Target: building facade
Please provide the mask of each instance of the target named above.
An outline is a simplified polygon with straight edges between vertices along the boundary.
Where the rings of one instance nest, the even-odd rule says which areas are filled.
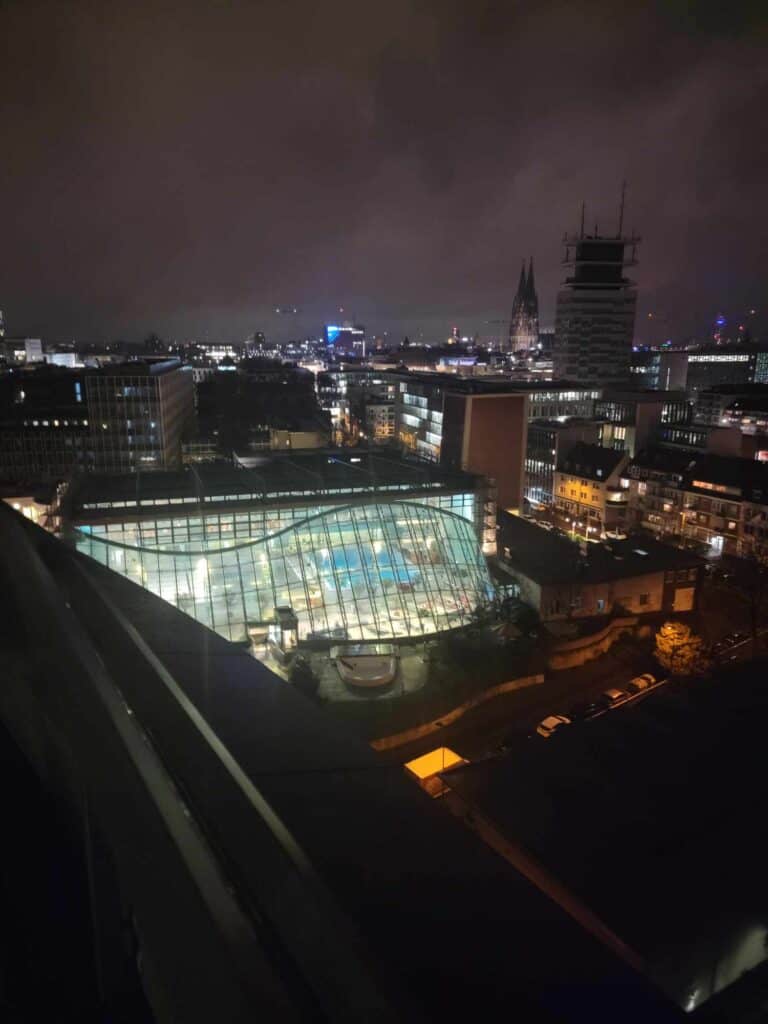
[[[487,520],[488,492],[483,481],[464,473],[449,473],[373,456],[326,454],[270,457],[256,472],[200,465],[194,473],[162,474],[136,479],[88,477],[68,499],[66,534],[80,551],[127,576],[231,640],[245,640],[280,608],[290,608],[298,618],[298,637],[375,640],[427,635],[468,623],[493,592],[483,552],[484,539],[491,536],[495,550],[495,520]]]
[[[651,350],[633,350],[630,367],[633,381],[638,388],[667,391],[684,390],[687,386],[688,352],[668,349]]]
[[[576,442],[581,441],[591,444],[599,444],[600,424],[593,420],[573,418],[563,422],[556,420],[533,420],[528,425],[525,470],[525,497],[532,506],[551,506],[554,501],[554,476],[558,463]]]
[[[554,498],[555,510],[560,522],[572,535],[597,540],[609,534],[625,533],[627,526],[627,504],[629,481],[624,474],[630,458],[626,452],[614,450],[578,441],[561,459],[554,474]]]
[[[635,251],[640,239],[634,236],[586,236],[583,231],[578,235],[566,235],[564,240],[565,252],[564,264],[572,269],[557,297],[554,356],[554,377],[567,380],[598,385],[624,383],[629,380],[637,296],[634,283],[624,276],[624,269],[635,264]]]
[[[536,610],[544,623],[628,614],[641,615],[663,612],[687,612],[695,609],[703,562],[694,554],[649,539],[640,543],[633,538],[589,546],[585,553],[565,538],[559,537],[513,515],[502,520],[501,533],[502,558],[518,582],[521,598]]]
[[[755,556],[764,559],[768,524],[768,465],[753,459],[704,453],[693,457],[689,454],[653,448],[634,460],[626,471],[630,479],[629,516],[633,524],[654,534],[696,547],[714,557],[724,554],[743,557]]]
[[[709,388],[730,387],[738,389],[743,385],[768,383],[768,350],[757,346],[736,345],[732,346],[719,346],[688,353],[687,389],[692,392],[698,392]]]
[[[661,426],[690,423],[692,415],[692,404],[684,393],[676,392],[670,393],[658,391],[649,393],[624,391],[606,390],[602,398],[595,401],[594,418],[604,421],[601,432],[600,443],[604,446],[626,451],[632,456],[646,446]]]
[[[64,477],[75,471],[130,472],[180,467],[182,435],[194,412],[193,381],[176,360],[148,364],[140,362],[120,364],[101,369],[71,370],[53,367],[15,374],[2,380],[3,395],[0,401],[0,472],[5,478],[46,480]]]
[[[494,480],[499,507],[519,509],[522,505],[528,412],[528,395],[503,380],[485,380],[456,378],[440,374],[405,374],[399,376],[395,407],[395,426],[397,442],[402,450],[423,460],[454,470],[460,469],[486,476]]]

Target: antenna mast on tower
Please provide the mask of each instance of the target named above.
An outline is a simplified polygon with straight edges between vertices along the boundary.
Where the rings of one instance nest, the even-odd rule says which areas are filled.
[[[622,234],[626,193],[626,179],[622,183],[619,217],[618,232],[617,237],[621,238]]]

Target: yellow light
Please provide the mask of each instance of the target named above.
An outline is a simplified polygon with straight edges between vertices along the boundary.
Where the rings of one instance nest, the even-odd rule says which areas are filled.
[[[405,764],[404,767],[419,779],[425,779],[455,765],[468,763],[459,755],[446,747],[440,747]]]

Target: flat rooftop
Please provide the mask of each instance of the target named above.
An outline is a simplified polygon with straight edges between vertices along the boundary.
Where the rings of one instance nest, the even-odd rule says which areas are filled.
[[[258,467],[245,469],[213,464],[203,464],[180,471],[111,475],[92,474],[83,477],[74,485],[70,498],[70,507],[73,514],[118,502],[155,504],[218,503],[250,497],[256,500],[300,499],[314,496],[431,490],[440,491],[475,490],[481,478],[461,471],[446,470],[434,465],[408,460],[395,455],[384,455],[352,450],[314,450],[310,452],[285,454],[265,452]]]
[[[415,382],[439,387],[447,391],[458,391],[464,393],[515,393],[524,394],[529,392],[574,391],[590,393],[601,390],[599,385],[587,385],[566,380],[541,380],[523,381],[511,378],[506,374],[488,374],[481,377],[462,377],[450,374],[428,371],[412,371],[390,370],[390,375],[401,380],[411,380]]]
[[[546,530],[518,516],[504,516],[501,530],[501,543],[510,549],[510,567],[540,584],[579,583],[595,583],[640,576],[659,571],[695,568],[703,564],[703,560],[692,552],[663,544],[644,535],[619,540],[588,544],[586,556],[581,554],[580,547],[567,538]]]
[[[682,1004],[698,990],[697,1002],[708,995],[714,978],[718,987],[734,980],[768,951],[768,885],[765,874],[768,844],[760,810],[768,797],[768,777],[764,768],[768,661],[746,663],[714,679],[666,684],[639,700],[591,721],[568,725],[548,741],[522,738],[517,748],[504,756],[451,771],[445,780],[474,808],[495,823],[499,831],[525,847],[649,963],[652,976]],[[568,714],[567,703],[550,711]]]

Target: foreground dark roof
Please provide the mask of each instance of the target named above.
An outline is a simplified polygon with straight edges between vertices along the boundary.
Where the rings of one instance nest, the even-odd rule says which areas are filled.
[[[588,544],[586,556],[582,555],[579,546],[566,537],[559,536],[517,516],[505,516],[502,523],[501,534],[502,545],[509,548],[509,562],[512,569],[540,584],[577,583],[594,583],[645,575],[653,572],[696,567],[703,564],[702,559],[690,551],[666,545],[644,535],[610,542]]]
[[[768,777],[764,770],[764,745],[768,692],[764,684],[768,664],[752,662],[718,679],[667,684],[644,698],[592,721],[570,725],[547,741],[523,738],[508,755],[451,771],[446,777],[451,787],[508,837],[532,853],[650,963],[652,975],[683,1001],[698,987],[703,996],[713,978],[735,979],[753,954],[766,955],[762,939],[768,893],[765,869],[768,847],[761,817],[754,812],[768,800]],[[568,714],[568,700],[550,712]],[[752,934],[756,945],[745,955]]]
[[[403,991],[417,1020],[463,1019],[501,1020],[514,1010],[521,1020],[545,1023],[588,1020],[597,1024],[677,1020],[678,1016],[650,985],[502,858],[491,852],[473,833],[420,790],[399,765],[387,764],[328,711],[317,707],[256,660],[141,587],[38,532],[39,549],[57,565],[57,579],[79,578],[83,570],[127,619],[158,658],[295,839],[395,991]],[[147,718],[142,720],[178,784],[209,829],[217,850],[241,828],[248,841],[248,823],[242,823],[195,765],[180,756],[167,703],[143,700]],[[110,663],[110,636],[88,620],[87,608],[67,591],[74,610]],[[139,694],[146,680],[130,665],[120,670]],[[237,878],[238,846],[226,847]]]

